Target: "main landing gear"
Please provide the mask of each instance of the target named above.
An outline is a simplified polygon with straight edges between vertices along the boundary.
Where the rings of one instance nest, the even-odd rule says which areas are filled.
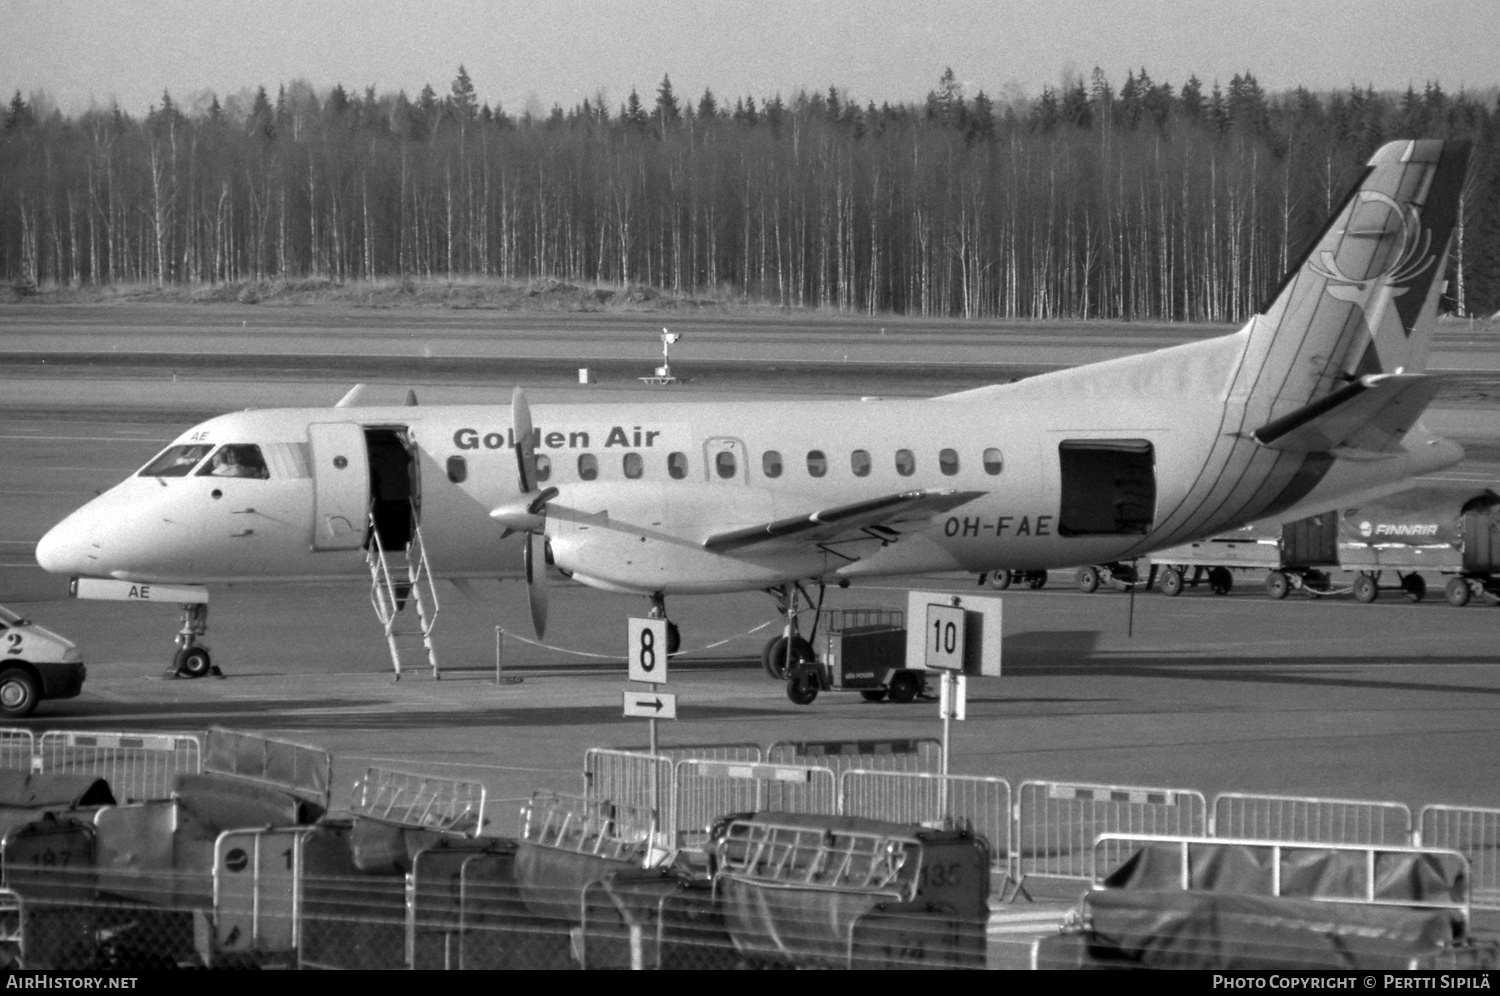
[[[778,614],[785,618],[786,622],[780,634],[771,638],[763,648],[762,661],[765,672],[775,680],[784,681],[802,665],[812,663],[817,659],[811,641],[800,634],[797,621],[799,600],[812,604],[813,600],[799,583],[788,583],[777,588],[766,589],[777,603]],[[819,581],[816,604],[820,612],[826,585]],[[818,616],[815,612],[811,637],[815,639]]]
[[[175,639],[178,648],[164,677],[175,679],[179,678],[224,677],[220,669],[213,663],[208,649],[196,641],[206,634],[208,609],[207,603],[190,603],[183,606],[182,613],[183,625]]]

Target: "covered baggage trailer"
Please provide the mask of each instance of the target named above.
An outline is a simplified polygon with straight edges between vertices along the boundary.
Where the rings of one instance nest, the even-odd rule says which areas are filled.
[[[1478,494],[1446,487],[1426,487],[1408,490],[1365,506],[1345,509],[1341,517],[1339,550],[1342,569],[1358,572],[1353,591],[1359,600],[1373,603],[1384,589],[1380,579],[1387,572],[1397,573],[1399,589],[1415,602],[1425,595],[1428,587],[1420,572],[1448,574],[1444,595],[1449,603],[1459,608],[1476,599],[1500,604],[1500,495],[1488,489]]]
[[[739,956],[751,964],[798,967],[865,968],[981,968],[985,965],[989,885],[989,845],[984,838],[962,829],[936,829],[855,817],[767,812],[726,817],[711,832],[710,860],[715,891],[726,930]]]
[[[1374,601],[1380,572],[1363,570],[1371,561],[1356,552],[1353,566],[1345,560],[1352,548],[1346,541],[1348,516],[1355,510],[1333,510],[1283,524],[1253,523],[1233,533],[1158,551],[1149,560],[1158,573],[1157,582],[1163,593],[1173,597],[1205,578],[1214,594],[1227,594],[1233,587],[1233,570],[1266,570],[1265,586],[1268,596],[1279,600],[1298,590],[1312,596],[1353,594],[1362,601]],[[1425,596],[1426,586],[1420,573],[1423,563],[1413,564],[1409,556],[1397,555],[1384,568],[1397,573],[1400,588],[1413,602]],[[1355,578],[1345,581],[1336,577],[1336,571],[1357,571]]]
[[[1096,854],[1129,855],[1115,867],[1104,866],[1062,933],[1033,943],[1032,968],[1166,968],[1210,970],[1390,970],[1493,969],[1500,961],[1500,945],[1474,940],[1469,925],[1469,863],[1460,853],[1444,849],[1119,834],[1104,834],[1096,842]]]

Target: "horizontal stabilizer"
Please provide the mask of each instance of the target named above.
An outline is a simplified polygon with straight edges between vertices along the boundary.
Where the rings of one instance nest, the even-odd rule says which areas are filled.
[[[1265,447],[1292,452],[1330,452],[1341,449],[1374,453],[1399,452],[1401,442],[1429,404],[1441,385],[1437,378],[1414,374],[1365,375],[1311,404],[1273,420],[1253,432],[1253,437]]]
[[[857,530],[884,527],[889,529],[903,523],[926,519],[977,498],[985,492],[948,489],[926,489],[894,494],[777,520],[759,525],[729,531],[708,537],[703,543],[705,549],[720,553],[732,551],[772,540],[794,538],[811,542],[826,542]],[[899,530],[892,529],[892,539]]]

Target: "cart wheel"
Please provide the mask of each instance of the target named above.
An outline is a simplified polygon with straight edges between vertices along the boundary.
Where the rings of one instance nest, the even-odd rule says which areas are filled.
[[[1175,597],[1181,594],[1184,586],[1184,580],[1182,574],[1175,569],[1169,568],[1162,573],[1160,580],[1160,587],[1162,592],[1169,597]]]
[[[1365,603],[1372,603],[1377,600],[1379,593],[1379,588],[1375,579],[1367,573],[1360,573],[1356,578],[1353,584],[1353,594],[1358,601]]]
[[[812,703],[816,698],[819,691],[815,675],[808,669],[798,668],[787,681],[786,690],[788,699],[797,705],[806,705]]]
[[[1086,566],[1078,569],[1076,576],[1077,587],[1084,593],[1093,593],[1098,589],[1100,582],[1099,570],[1092,566]]]
[[[920,690],[920,683],[917,677],[910,672],[903,671],[895,675],[890,682],[888,694],[891,701],[897,703],[908,703],[914,700]]]
[[[989,587],[995,590],[1005,590],[1009,588],[1012,582],[1011,573],[1008,569],[1000,569],[990,573],[987,583]]]
[[[1471,594],[1467,579],[1459,577],[1450,580],[1445,587],[1445,596],[1450,605],[1457,607],[1463,607],[1469,602]]]
[[[1401,588],[1406,598],[1413,603],[1421,602],[1427,594],[1427,584],[1425,580],[1420,574],[1412,573],[1401,578]]]
[[[1290,582],[1286,574],[1281,571],[1273,571],[1268,574],[1265,583],[1267,594],[1273,599],[1280,600],[1286,597],[1290,589]]]
[[[869,690],[863,690],[859,693],[865,701],[872,702],[879,702],[884,700],[887,695],[887,689],[871,689]]]
[[[1227,568],[1220,566],[1209,569],[1208,579],[1210,590],[1214,595],[1227,595],[1232,591],[1234,581],[1232,572]]]
[[[1027,571],[1024,576],[1025,586],[1031,590],[1039,590],[1045,587],[1048,576],[1046,571]]]
[[[786,665],[786,637],[776,637],[768,642],[763,652],[763,666],[769,676],[777,680],[786,680],[788,676]],[[799,636],[794,638],[792,650],[793,666],[812,662],[815,658],[811,645],[804,639]]]

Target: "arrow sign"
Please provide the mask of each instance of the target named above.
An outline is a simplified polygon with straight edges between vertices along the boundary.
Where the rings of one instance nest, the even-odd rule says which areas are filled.
[[[671,693],[624,691],[623,696],[624,716],[660,719],[676,719],[676,695]]]

